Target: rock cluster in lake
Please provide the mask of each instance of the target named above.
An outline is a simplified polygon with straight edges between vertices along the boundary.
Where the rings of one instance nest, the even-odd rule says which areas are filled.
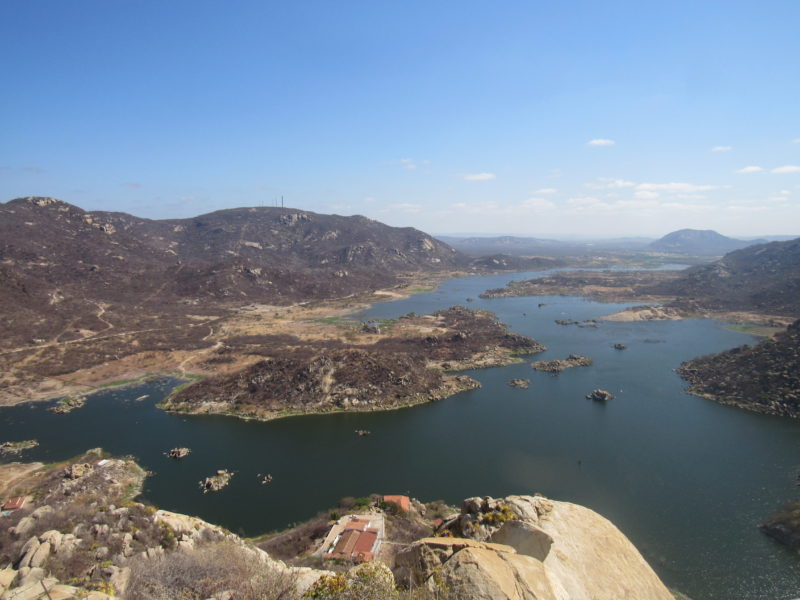
[[[567,369],[582,366],[589,366],[593,364],[592,359],[581,355],[571,354],[565,359],[533,362],[531,365],[535,370],[552,373],[558,373]]]
[[[614,399],[614,395],[606,390],[599,389],[595,389],[590,393],[586,395],[586,399],[590,399],[597,402],[606,402],[610,400]]]
[[[215,471],[217,472],[213,475],[205,478],[198,483],[202,493],[215,492],[219,491],[228,486],[233,476],[233,472],[223,469]]]
[[[521,389],[528,389],[530,385],[530,380],[523,378],[513,378],[508,383],[509,386]]]

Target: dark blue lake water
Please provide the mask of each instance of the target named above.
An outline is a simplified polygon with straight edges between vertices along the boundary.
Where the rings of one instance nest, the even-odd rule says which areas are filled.
[[[672,372],[683,360],[756,340],[711,320],[641,323],[601,322],[596,329],[556,325],[555,319],[586,320],[615,312],[629,305],[596,303],[572,297],[477,299],[480,292],[536,273],[451,279],[432,292],[377,305],[356,317],[362,319],[392,318],[412,311],[421,314],[458,304],[492,310],[516,332],[534,337],[549,348],[530,360],[545,360],[577,353],[593,358],[593,366],[567,370],[556,376],[533,371],[527,363],[470,372],[484,387],[435,403],[391,412],[294,417],[262,424],[224,417],[170,415],[154,407],[176,381],[159,380],[131,388],[103,391],[91,397],[84,408],[67,415],[50,414],[42,402],[0,409],[0,440],[37,438],[42,445],[24,455],[26,459],[58,461],[98,445],[116,454],[134,454],[153,475],[147,481],[144,497],[163,508],[197,515],[247,536],[288,526],[335,504],[340,497],[382,493],[408,493],[423,500],[443,499],[456,503],[467,496],[542,493],[552,498],[585,504],[613,521],[638,547],[666,583],[697,599],[773,600],[800,597],[800,557],[760,533],[755,526],[771,512],[799,495],[794,483],[800,468],[800,423],[723,406],[684,394],[685,384]],[[238,471],[230,486],[218,494],[200,494],[196,482],[220,467]],[[602,406],[583,397],[596,387],[612,391],[617,398]],[[193,449],[184,461],[170,461],[161,453],[182,444]],[[510,388],[506,383],[517,376],[532,380],[528,390]],[[275,482],[261,487],[255,474],[272,473]],[[353,429],[370,429],[374,435],[358,438]],[[612,349],[616,342],[626,343],[627,351]]]

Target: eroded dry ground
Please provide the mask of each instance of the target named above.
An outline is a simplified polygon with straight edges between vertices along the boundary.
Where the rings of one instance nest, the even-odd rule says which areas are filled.
[[[254,304],[224,311],[197,311],[138,329],[120,330],[112,325],[101,327],[99,331],[85,330],[75,339],[40,340],[25,346],[0,349],[0,406],[90,392],[100,387],[129,383],[154,374],[196,375],[204,376],[234,372],[264,358],[251,352],[256,342],[276,345],[308,342],[375,343],[386,337],[386,333],[372,334],[362,331],[358,323],[346,320],[345,316],[368,307],[371,303],[401,298],[419,290],[433,288],[442,280],[461,273],[449,273],[411,277],[404,286],[355,295],[342,299],[306,302],[287,306]],[[410,325],[398,325],[392,335],[405,335]],[[107,307],[98,307],[101,320]],[[417,334],[426,332],[425,326],[417,328]]]

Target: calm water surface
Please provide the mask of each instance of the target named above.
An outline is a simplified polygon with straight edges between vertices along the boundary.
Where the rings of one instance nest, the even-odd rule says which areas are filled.
[[[592,357],[594,366],[568,370],[556,376],[533,371],[527,364],[467,372],[484,386],[440,402],[392,412],[295,417],[266,423],[248,422],[226,417],[169,415],[154,407],[176,382],[166,379],[94,395],[83,408],[67,415],[54,415],[41,403],[0,409],[0,440],[37,438],[41,445],[23,457],[52,462],[100,445],[114,454],[133,454],[153,474],[147,481],[144,497],[163,508],[197,515],[248,536],[302,521],[343,497],[380,493],[407,493],[424,500],[443,499],[455,503],[468,496],[539,493],[591,507],[613,521],[635,543],[665,582],[695,599],[786,599],[800,596],[800,557],[759,533],[755,526],[775,509],[798,496],[795,480],[800,469],[800,422],[755,414],[686,395],[673,369],[688,358],[756,341],[710,320],[644,323],[601,323],[597,329],[555,325],[554,319],[589,319],[615,312],[629,305],[601,304],[571,297],[549,297],[479,300],[479,292],[542,273],[465,278],[447,281],[435,291],[376,306],[357,317],[363,319],[393,318],[412,311],[421,314],[460,304],[492,310],[516,332],[534,337],[549,347],[533,360],[561,358],[572,352]],[[230,486],[219,494],[201,494],[196,482],[220,467],[238,471]],[[584,399],[584,395],[598,386],[617,395],[605,406]],[[182,444],[193,449],[184,461],[170,461],[161,453]],[[532,380],[529,390],[509,388],[506,381],[519,376]],[[275,483],[261,487],[255,474],[272,473]],[[371,429],[373,436],[357,437],[353,429]],[[629,345],[625,352],[612,349],[616,341]]]

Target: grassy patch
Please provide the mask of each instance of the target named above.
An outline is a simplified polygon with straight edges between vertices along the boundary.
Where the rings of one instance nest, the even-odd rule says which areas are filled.
[[[409,294],[426,293],[435,291],[436,287],[420,287],[418,288],[411,288],[404,291]]]
[[[757,336],[760,337],[772,337],[778,333],[784,331],[784,328],[755,324],[750,324],[744,323],[742,324],[736,324],[728,325],[726,328],[730,330]]]
[[[341,316],[332,316],[330,317],[323,317],[315,319],[314,318],[314,322],[350,328],[356,327],[359,324],[354,321]]]

